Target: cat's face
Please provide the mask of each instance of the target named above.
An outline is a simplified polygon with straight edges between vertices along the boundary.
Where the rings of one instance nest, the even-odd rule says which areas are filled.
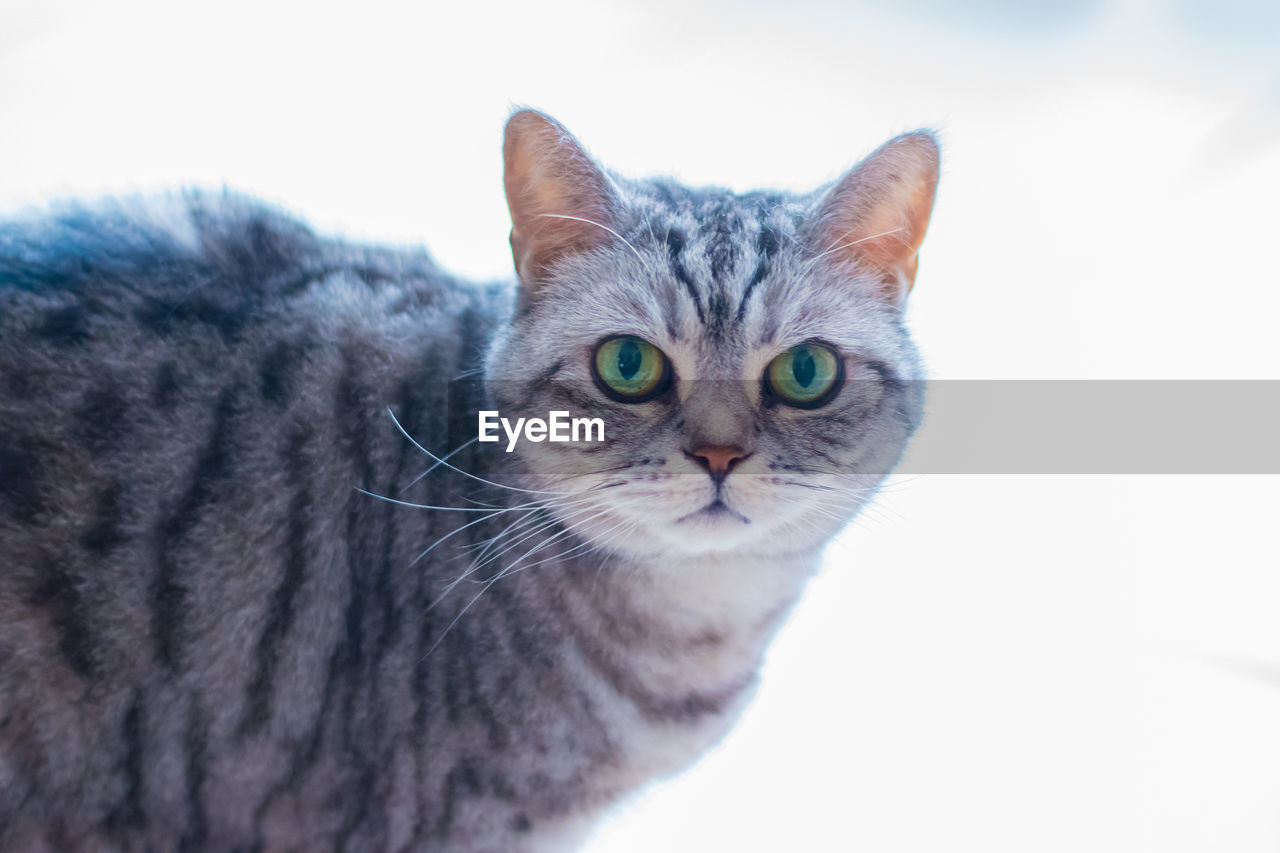
[[[552,410],[603,420],[605,442],[519,442],[511,455],[527,486],[542,491],[561,521],[598,546],[636,554],[735,552],[776,554],[813,551],[853,517],[897,460],[921,415],[920,371],[916,352],[901,322],[901,304],[910,283],[936,177],[936,161],[910,147],[896,175],[907,201],[869,189],[867,180],[884,148],[833,189],[801,198],[773,192],[742,195],[609,177],[597,169],[560,127],[536,113],[519,113],[508,130],[508,194],[515,224],[512,240],[522,287],[518,316],[492,347],[487,364],[488,386],[503,417],[547,417]],[[932,141],[921,135],[915,143],[933,153]],[[925,211],[909,210],[912,199],[924,199]],[[923,162],[923,179],[909,172]]]

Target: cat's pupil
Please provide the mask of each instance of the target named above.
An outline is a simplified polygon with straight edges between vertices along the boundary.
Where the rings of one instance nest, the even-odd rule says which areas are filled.
[[[631,380],[640,369],[642,361],[642,352],[634,341],[626,341],[619,347],[618,358],[618,368],[621,375],[625,380]]]
[[[800,348],[796,353],[793,359],[793,375],[797,383],[802,387],[808,387],[812,382],[816,373],[816,364],[808,348]]]

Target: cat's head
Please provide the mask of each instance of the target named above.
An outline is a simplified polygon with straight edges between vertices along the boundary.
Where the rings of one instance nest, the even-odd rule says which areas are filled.
[[[920,361],[901,319],[935,194],[939,153],[931,133],[913,132],[889,141],[835,183],[810,194],[693,189],[665,180],[632,181],[603,170],[561,125],[536,111],[522,110],[507,123],[504,180],[513,222],[511,243],[519,284],[515,316],[488,353],[485,378],[502,418],[546,417],[554,410],[604,421],[604,442],[518,442],[510,457],[530,489],[542,490],[563,522],[599,546],[635,554],[742,552],[761,554],[813,551],[858,513],[897,459],[921,417]]]

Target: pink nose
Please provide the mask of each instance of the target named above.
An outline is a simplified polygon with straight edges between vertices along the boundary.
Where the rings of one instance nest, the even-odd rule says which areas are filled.
[[[747,457],[749,453],[735,445],[706,445],[695,449],[689,454],[713,475],[726,475],[734,466]]]

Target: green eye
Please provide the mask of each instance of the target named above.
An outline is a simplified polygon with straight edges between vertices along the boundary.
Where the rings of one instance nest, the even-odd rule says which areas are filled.
[[[601,389],[611,398],[623,402],[642,402],[660,395],[670,383],[671,372],[668,360],[658,348],[638,337],[626,335],[606,339],[596,350],[594,361],[594,374]]]
[[[773,359],[766,370],[765,379],[768,389],[781,401],[797,408],[815,408],[828,402],[838,389],[842,376],[842,369],[839,357],[829,347],[816,343],[805,343],[791,348]]]

